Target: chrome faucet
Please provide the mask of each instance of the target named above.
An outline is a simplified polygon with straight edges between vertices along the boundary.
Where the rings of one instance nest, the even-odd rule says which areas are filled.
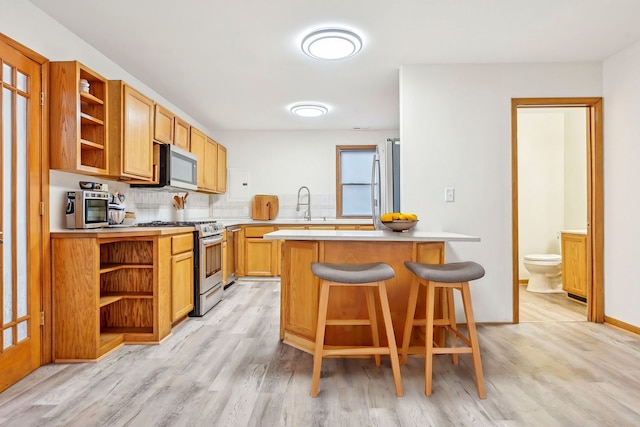
[[[304,186],[302,186],[298,191],[297,202],[296,211],[300,211],[301,204],[302,205],[306,205],[307,209],[304,215],[304,219],[310,221],[311,219],[311,210],[310,206],[311,202],[310,195],[310,191],[308,187]],[[307,194],[307,202],[302,204],[301,199],[301,191],[306,188]]]

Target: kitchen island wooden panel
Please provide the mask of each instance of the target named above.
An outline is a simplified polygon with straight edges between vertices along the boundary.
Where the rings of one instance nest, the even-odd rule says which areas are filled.
[[[264,235],[264,239],[285,240],[282,246],[281,309],[280,337],[286,343],[309,353],[313,353],[316,329],[320,280],[311,273],[310,262],[353,263],[386,262],[394,268],[396,277],[386,282],[396,341],[401,347],[410,284],[413,279],[412,275],[404,266],[404,262],[409,260],[426,263],[443,263],[445,242],[452,241],[479,241],[478,237],[447,233],[398,233],[378,231],[282,230]],[[330,295],[329,317],[366,317],[366,301],[358,289],[346,288],[335,288]],[[327,328],[325,343],[329,345],[371,345],[371,336],[369,327],[351,326],[332,326]],[[419,328],[415,328],[412,338],[412,347],[423,345],[424,341]],[[424,314],[424,295],[421,291],[419,298],[422,302],[417,311],[417,315]],[[378,315],[379,329],[383,330],[381,311]],[[383,346],[386,338],[381,337]]]

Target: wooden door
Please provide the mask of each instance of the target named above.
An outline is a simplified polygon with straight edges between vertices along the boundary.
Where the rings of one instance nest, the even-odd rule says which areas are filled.
[[[227,151],[225,147],[218,143],[217,148],[217,162],[216,171],[217,175],[216,184],[216,193],[225,193],[227,185]]]
[[[123,175],[152,179],[153,175],[153,139],[154,105],[152,101],[126,84],[123,92],[124,106],[123,121],[124,119],[123,152]]]
[[[40,104],[41,82],[41,65],[24,55],[18,45],[0,37],[0,223],[1,238],[0,274],[2,278],[0,330],[0,392],[19,380],[40,365],[41,355],[40,313],[41,309],[40,293],[43,264],[41,259],[43,224],[40,220],[41,176],[41,108]]]
[[[209,138],[207,138],[205,145],[205,161],[204,182],[204,188],[211,191],[215,191],[216,187],[216,182],[217,174],[216,170],[217,160],[217,143]]]
[[[162,143],[170,144],[174,144],[174,132],[175,124],[174,115],[170,111],[158,104],[155,105],[154,139]]]
[[[189,123],[183,120],[176,116],[175,119],[175,124],[174,137],[173,144],[188,151],[190,150],[190,127]]]
[[[193,273],[193,252],[189,251],[181,254],[172,256],[171,263],[171,290],[172,298],[171,302],[172,318],[172,323],[183,317],[193,309],[194,301],[194,291],[193,284],[194,280]]]

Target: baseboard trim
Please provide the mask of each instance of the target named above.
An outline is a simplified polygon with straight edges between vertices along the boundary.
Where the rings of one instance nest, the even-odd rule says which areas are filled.
[[[611,317],[605,316],[604,319],[605,323],[635,334],[640,335],[640,327],[629,324]]]

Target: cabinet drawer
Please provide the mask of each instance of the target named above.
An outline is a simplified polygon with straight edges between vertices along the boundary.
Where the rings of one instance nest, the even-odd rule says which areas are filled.
[[[275,231],[275,227],[267,226],[257,226],[255,227],[246,227],[245,230],[245,237],[250,238],[261,238],[264,234],[269,233]]]
[[[189,233],[175,236],[172,236],[171,241],[171,247],[172,255],[192,250],[193,249],[194,239],[193,234]]]

